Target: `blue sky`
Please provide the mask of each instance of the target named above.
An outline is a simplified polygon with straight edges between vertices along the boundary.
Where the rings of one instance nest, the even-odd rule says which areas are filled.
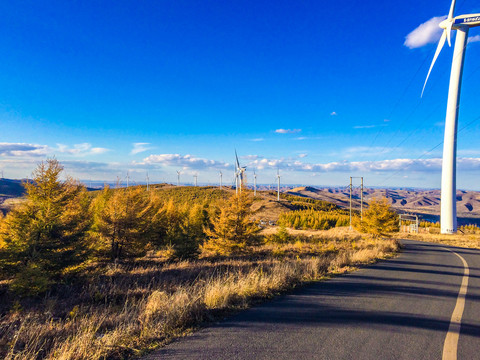
[[[219,170],[224,172],[224,183],[232,182],[235,147],[250,175],[257,168],[258,183],[273,183],[276,170],[280,169],[282,182],[312,185],[347,185],[350,176],[364,176],[367,186],[392,186],[439,187],[444,122],[452,49],[445,46],[436,64],[422,99],[420,93],[441,32],[437,24],[450,8],[450,0],[389,2],[379,1],[200,1],[56,1],[42,2],[32,1],[0,2],[0,168],[9,179],[27,177],[39,161],[54,156],[65,165],[66,173],[80,179],[109,180],[125,177],[128,170],[133,181],[144,181],[147,170],[152,181],[176,182],[176,170],[182,170],[182,181],[192,182],[195,173],[200,183],[217,183]],[[458,139],[458,188],[480,190],[480,146],[477,140],[480,129],[480,110],[478,103],[480,28],[473,28],[470,33],[464,71]],[[455,14],[479,13],[480,5],[474,0],[459,0]]]

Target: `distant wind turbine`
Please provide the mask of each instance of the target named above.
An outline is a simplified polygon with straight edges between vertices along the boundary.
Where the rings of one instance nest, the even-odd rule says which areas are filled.
[[[222,175],[223,177],[222,171],[219,172],[220,176],[220,190],[222,190]]]
[[[246,167],[241,167],[239,161],[238,156],[236,151],[235,149],[236,163],[235,177],[236,183],[236,193],[240,192],[241,194],[242,188],[247,183],[246,176]]]
[[[256,191],[257,179],[257,175],[255,171],[254,172],[254,196],[256,196]]]
[[[177,186],[181,185],[180,184],[180,171],[177,171]]]
[[[451,45],[451,30],[457,30],[451,71],[446,115],[444,141],[442,169],[441,194],[441,233],[446,234],[452,234],[457,232],[456,185],[456,173],[457,129],[460,94],[464,60],[467,43],[469,29],[472,27],[480,26],[480,14],[471,14],[454,17],[454,13],[456,0],[452,0],[450,10],[447,19],[438,24],[444,30],[439,42],[422,90],[422,95],[433,67],[447,39],[450,47]]]

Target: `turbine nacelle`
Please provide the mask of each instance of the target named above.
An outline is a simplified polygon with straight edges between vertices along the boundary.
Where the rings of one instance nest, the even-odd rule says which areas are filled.
[[[447,39],[449,46],[451,46],[451,30],[457,30],[463,28],[469,28],[473,27],[480,26],[480,14],[469,14],[453,17],[455,6],[456,0],[453,0],[451,6],[449,14],[446,19],[442,21],[439,25],[440,28],[444,29],[444,30],[440,39],[432,62],[425,81],[421,96],[423,97],[423,93],[433,67]]]

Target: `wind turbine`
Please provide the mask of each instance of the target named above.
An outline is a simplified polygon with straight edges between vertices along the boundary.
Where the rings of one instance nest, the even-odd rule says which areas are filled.
[[[180,171],[177,170],[177,186],[181,185],[180,184]]]
[[[451,45],[451,30],[457,30],[451,71],[446,116],[442,168],[441,195],[441,233],[446,234],[452,234],[457,232],[456,189],[456,170],[457,130],[459,105],[464,59],[468,36],[469,29],[472,27],[480,26],[480,14],[471,14],[454,17],[454,12],[456,0],[452,0],[450,10],[446,20],[442,21],[439,25],[444,30],[439,42],[422,91],[422,95],[433,67],[447,39],[450,47]]]
[[[147,171],[146,175],[146,179],[147,191],[149,191],[149,176]]]
[[[198,174],[195,174],[193,175],[194,179],[194,186],[197,187],[197,182]]]
[[[219,172],[220,176],[220,190],[222,190],[222,175],[223,177],[222,171]]]
[[[256,189],[257,179],[257,175],[255,171],[254,172],[254,196],[256,196]]]
[[[241,192],[242,188],[245,183],[246,185],[246,167],[241,167],[239,161],[238,156],[236,151],[235,149],[236,163],[236,169],[235,173],[236,185],[236,191],[237,195],[239,190],[241,194]]]

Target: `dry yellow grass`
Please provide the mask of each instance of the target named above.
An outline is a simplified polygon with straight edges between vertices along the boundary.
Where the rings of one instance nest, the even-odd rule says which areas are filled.
[[[460,247],[480,249],[480,234],[463,234],[459,233],[450,235],[442,234],[437,234],[423,233],[415,234],[399,233],[394,236],[398,239],[409,239],[443,244]]]
[[[332,232],[282,245],[266,245],[255,248],[250,255],[234,258],[204,258],[199,260],[170,263],[161,260],[161,253],[141,259],[134,264],[125,264],[112,267],[85,284],[82,289],[68,289],[73,293],[63,299],[46,297],[40,305],[27,308],[15,307],[0,320],[0,355],[8,359],[118,359],[140,354],[190,330],[207,320],[214,318],[216,314],[247,307],[251,303],[290,289],[306,281],[318,280],[335,273],[341,273],[357,266],[390,256],[398,249],[398,243],[394,240],[361,239],[358,235],[337,229],[336,235]]]

